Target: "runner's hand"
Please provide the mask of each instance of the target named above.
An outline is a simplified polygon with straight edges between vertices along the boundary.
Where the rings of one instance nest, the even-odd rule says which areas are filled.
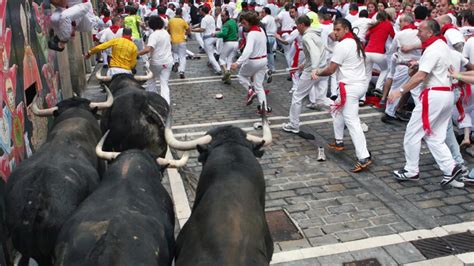
[[[236,63],[232,63],[231,65],[231,69],[234,70],[236,70],[238,68],[238,64]]]
[[[401,93],[399,89],[397,89],[391,92],[390,93],[388,97],[388,103],[392,103],[396,100],[401,97]]]
[[[317,80],[318,78],[318,69],[313,69],[311,73],[311,79],[313,80]]]

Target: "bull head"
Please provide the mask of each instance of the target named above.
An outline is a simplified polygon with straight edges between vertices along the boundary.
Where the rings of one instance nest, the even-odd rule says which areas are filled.
[[[45,109],[40,109],[37,104],[37,96],[35,96],[31,106],[31,110],[35,115],[43,117],[46,116],[50,116],[54,114],[54,112],[58,110],[57,106]],[[92,109],[96,108],[101,109],[105,109],[111,107],[113,103],[113,96],[110,90],[106,85],[105,89],[107,93],[107,100],[104,102],[91,102],[89,106]]]
[[[109,152],[103,151],[103,145],[108,134],[109,134],[110,130],[108,130],[98,143],[96,147],[96,153],[98,157],[107,160],[113,160],[119,156],[121,152]],[[165,166],[173,168],[177,168],[185,166],[189,158],[189,156],[188,152],[185,152],[182,158],[178,160],[174,160],[162,158],[158,158],[156,159],[157,163],[161,166]]]
[[[180,141],[175,138],[171,128],[171,116],[170,114],[167,120],[165,130],[165,138],[167,142],[170,147],[179,150],[191,150],[196,149],[198,145],[204,145],[208,144],[212,141],[212,137],[207,134],[204,136],[194,140],[188,141]],[[246,133],[246,139],[251,142],[257,145],[264,146],[268,146],[272,141],[272,136],[270,127],[266,116],[265,111],[262,112],[263,137],[259,137]],[[265,103],[262,103],[262,111],[266,109]]]
[[[134,79],[137,81],[146,81],[152,78],[153,77],[153,73],[148,69],[146,71],[146,75],[142,76],[143,75],[134,75]],[[96,73],[96,79],[100,81],[107,82],[112,80],[112,76],[107,76],[109,75],[103,76],[101,73],[102,67],[98,69]]]

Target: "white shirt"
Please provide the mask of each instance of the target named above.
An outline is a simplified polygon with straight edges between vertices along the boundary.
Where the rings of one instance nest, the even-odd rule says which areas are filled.
[[[274,17],[276,17],[278,15],[279,7],[276,5],[272,3],[268,4],[264,7],[268,7],[271,11],[271,15]]]
[[[345,16],[345,20],[346,19],[352,24],[357,20],[359,19],[359,13],[355,14],[357,15],[353,15],[349,13]]]
[[[387,54],[397,53],[398,57],[404,60],[411,60],[409,59],[418,60],[421,55],[421,51],[418,49],[414,49],[407,53],[403,53],[401,50],[401,46],[421,46],[421,41],[417,36],[418,30],[409,28],[396,33],[389,49],[388,48]]]
[[[437,40],[428,47],[425,50],[419,61],[419,70],[429,74],[423,83],[423,88],[434,87],[447,86],[451,86],[451,82],[448,77],[448,68],[451,62],[450,57],[451,54],[448,46],[445,42],[441,40]]]
[[[463,50],[463,56],[468,59],[471,64],[474,64],[474,38],[469,38],[465,44]]]
[[[444,34],[445,38],[446,37],[449,47],[453,49],[453,45],[454,45],[460,42],[464,43],[465,42],[463,34],[458,30],[456,29],[448,29]]]
[[[101,36],[99,42],[102,43],[109,41],[115,38],[119,38],[122,37],[123,28],[120,28],[115,34],[109,27],[101,32]]]
[[[353,29],[358,27],[359,31],[355,30],[353,31],[356,32],[357,32],[357,36],[358,36],[360,40],[364,43],[366,42],[365,36],[369,26],[369,24],[373,22],[373,20],[368,18],[360,18],[353,23],[352,24]]]
[[[190,12],[190,8],[188,4],[186,3],[184,3],[182,9],[183,13],[182,11],[182,16],[185,21],[189,23],[191,21]]]
[[[263,30],[259,31],[251,31],[247,34],[246,39],[246,44],[244,49],[241,55],[236,62],[239,66],[245,63],[251,59],[249,58],[256,58],[267,55],[267,40],[265,34]]]
[[[170,20],[172,18],[175,16],[175,13],[172,9],[168,8],[167,7],[166,14]]]
[[[469,63],[469,60],[464,57],[463,56],[462,54],[455,50],[450,49],[450,58],[451,60],[450,65],[454,67],[455,72],[461,72],[463,71],[465,66]],[[459,82],[455,79],[453,79],[451,80],[453,84],[457,84]]]
[[[203,35],[204,36],[209,36],[214,33],[215,33],[216,29],[216,24],[214,19],[211,15],[207,14],[201,21],[201,28],[205,29],[206,30],[202,33]]]
[[[277,32],[277,27],[275,19],[271,15],[267,15],[261,19],[261,22],[265,27],[266,32],[268,36],[274,36]]]
[[[338,43],[335,47],[331,61],[339,65],[337,72],[337,81],[347,84],[355,85],[364,86],[366,80],[365,73],[365,65],[363,57],[359,57],[357,51],[357,45],[354,39],[345,39]]]
[[[163,29],[159,30],[155,30],[149,37],[147,45],[154,48],[154,50],[151,55],[150,63],[154,65],[165,65],[173,63],[173,59],[171,49],[171,42],[169,33],[166,30]]]
[[[236,6],[234,2],[229,2],[229,4],[223,4],[222,6],[222,10],[227,9],[228,13],[229,13],[229,17],[234,17],[234,13]]]
[[[292,28],[296,26],[294,19],[292,18],[291,17],[288,11],[283,10],[283,11],[280,12],[277,17],[279,19],[281,26],[281,30],[284,31],[291,31],[294,29]]]

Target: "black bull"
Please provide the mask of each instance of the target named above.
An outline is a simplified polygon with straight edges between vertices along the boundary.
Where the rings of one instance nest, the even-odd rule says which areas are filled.
[[[110,129],[110,133],[104,145],[104,150],[121,152],[130,149],[146,149],[154,156],[164,157],[167,149],[167,145],[164,139],[164,129],[169,110],[169,105],[161,96],[153,92],[148,92],[134,79],[132,75],[124,74],[119,74],[114,76],[110,84],[110,88],[114,97],[114,103],[112,107],[104,111],[101,121],[101,128],[103,133]]]
[[[91,110],[89,101],[81,98],[73,98],[60,102],[57,106],[54,122],[45,143],[41,146],[37,152],[17,166],[9,178],[6,187],[6,194],[7,226],[11,235],[14,247],[21,252],[24,258],[32,257],[41,265],[50,265],[56,239],[62,225],[76,209],[79,205],[96,187],[100,180],[98,172],[100,162],[95,153],[95,147],[101,136],[99,126],[94,115],[95,109]]]
[[[199,161],[203,163],[203,169],[198,183],[195,200],[191,216],[179,234],[177,240],[176,265],[268,265],[273,253],[273,243],[265,217],[265,183],[262,170],[255,156],[260,157],[264,154],[260,149],[264,143],[256,144],[251,143],[241,129],[230,126],[210,130],[207,134],[213,139],[206,145],[198,145]],[[171,148],[173,146],[172,142],[168,142]]]
[[[105,174],[99,188],[88,197],[73,216],[65,223],[57,240],[56,253],[56,265],[171,265],[174,254],[175,245],[174,234],[174,213],[171,199],[161,183],[162,177],[160,167],[156,162],[147,152],[135,150],[129,150],[122,153],[114,160]]]

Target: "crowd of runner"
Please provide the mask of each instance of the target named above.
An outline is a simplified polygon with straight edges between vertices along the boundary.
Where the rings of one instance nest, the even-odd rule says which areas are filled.
[[[328,110],[333,115],[334,141],[329,147],[337,151],[344,151],[343,134],[346,126],[354,144],[357,158],[352,171],[359,172],[370,166],[373,162],[359,117],[359,107],[376,96],[385,113],[381,122],[392,124],[398,121],[408,121],[404,139],[406,166],[393,172],[395,178],[401,181],[415,181],[420,178],[418,165],[422,139],[424,140],[443,174],[440,184],[461,188],[474,182],[474,174],[470,176],[460,150],[471,145],[471,131],[474,115],[474,102],[470,85],[474,80],[474,52],[474,2],[465,0],[453,4],[448,0],[363,1],[300,0],[288,1],[260,0],[248,2],[228,0],[207,2],[184,0],[177,2],[137,0],[127,2],[101,1],[96,10],[87,0],[50,0],[57,8],[50,19],[55,35],[49,42],[49,49],[62,51],[76,30],[92,32],[98,45],[87,52],[86,59],[95,54],[108,70],[108,74],[133,73],[137,60],[143,60],[154,76],[148,83],[147,90],[159,93],[170,103],[168,82],[171,71],[178,72],[181,79],[185,79],[187,60],[201,59],[199,55],[206,54],[208,65],[227,84],[231,84],[231,73],[237,71],[238,80],[245,90],[245,104],[250,105],[257,99],[257,113],[272,111],[266,96],[275,68],[276,51],[283,53],[289,82],[288,91],[291,96],[289,121],[282,126],[283,131],[299,134],[300,116],[303,100],[308,96],[307,108],[321,111]],[[199,44],[199,51],[191,51],[185,43],[192,38]],[[459,144],[454,131],[463,137]]]

